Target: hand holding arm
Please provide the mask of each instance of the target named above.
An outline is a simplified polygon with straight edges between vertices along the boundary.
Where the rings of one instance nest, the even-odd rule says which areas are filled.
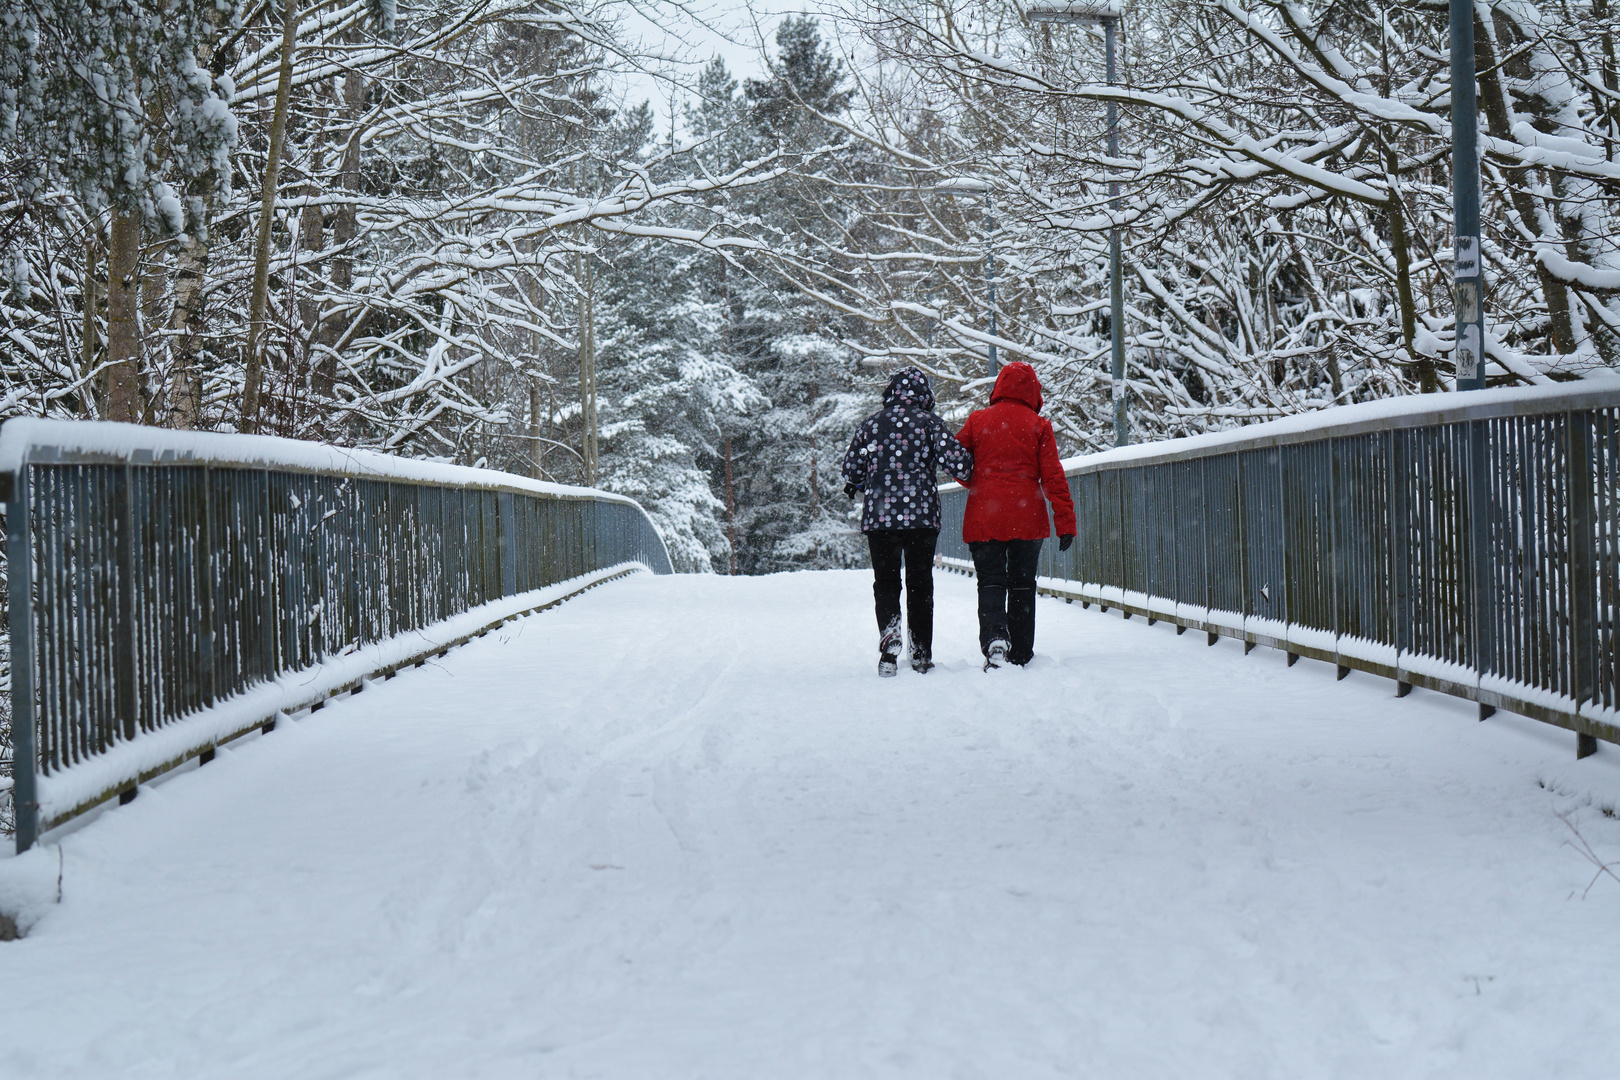
[[[953,436],[943,421],[939,419],[934,432],[936,453],[939,463],[950,475],[963,484],[967,484],[971,477],[974,464],[974,456],[971,450],[959,436]]]

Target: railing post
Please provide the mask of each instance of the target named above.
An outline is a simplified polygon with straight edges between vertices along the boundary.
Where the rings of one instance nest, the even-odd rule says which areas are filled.
[[[1211,503],[1209,496],[1208,465],[1209,456],[1199,458],[1199,489],[1203,511],[1201,517],[1202,542],[1204,551],[1203,596],[1206,624],[1213,605],[1212,583],[1215,570],[1215,561],[1211,545],[1210,525]]]
[[[1169,600],[1173,604],[1180,604],[1180,578],[1179,511],[1180,497],[1178,480],[1180,471],[1173,462],[1167,468],[1170,507],[1168,543],[1170,568],[1168,594],[1161,598]]]
[[[258,593],[261,603],[259,615],[261,660],[265,677],[270,678],[278,671],[277,646],[279,637],[275,613],[273,584],[275,580],[273,565],[273,515],[271,505],[271,482],[269,470],[258,471],[259,493],[257,511],[260,517],[259,537],[260,549],[257,569],[259,576]]]
[[[1389,548],[1390,558],[1392,629],[1396,669],[1400,670],[1403,655],[1412,649],[1412,618],[1410,601],[1412,547],[1409,542],[1412,479],[1410,457],[1403,432],[1393,431],[1386,435],[1386,451],[1389,463],[1389,487],[1391,534]],[[1397,697],[1410,693],[1410,684],[1398,681]]]
[[[1338,479],[1337,439],[1329,438],[1326,442],[1326,471],[1327,495],[1325,502],[1327,521],[1324,535],[1327,547],[1330,596],[1330,626],[1334,640],[1334,651],[1338,653],[1338,642],[1342,627],[1341,605],[1343,592],[1340,572],[1339,529],[1341,517],[1339,504],[1340,486]],[[1344,678],[1342,666],[1338,677]]]
[[[1469,552],[1472,571],[1471,594],[1474,668],[1479,679],[1483,679],[1495,669],[1494,600],[1493,593],[1494,575],[1489,572],[1492,555],[1489,543],[1491,497],[1488,482],[1488,420],[1474,420],[1468,423],[1469,440],[1467,490],[1469,544],[1463,549]],[[1494,707],[1481,703],[1481,719],[1495,711]]]
[[[1289,534],[1289,501],[1286,483],[1286,468],[1284,463],[1287,455],[1287,448],[1279,445],[1276,452],[1279,507],[1279,563],[1282,568],[1281,596],[1278,607],[1279,621],[1284,628],[1283,633],[1286,640],[1289,636],[1288,629],[1291,625],[1292,613],[1292,597]]]
[[[215,555],[213,529],[213,512],[212,469],[205,465],[202,470],[202,521],[200,551],[201,563],[199,571],[203,612],[200,632],[202,660],[204,666],[203,705],[213,705],[216,701],[216,632],[217,606],[215,602]]]
[[[1566,417],[1568,495],[1570,520],[1569,544],[1572,652],[1571,695],[1575,700],[1577,715],[1585,704],[1597,700],[1597,574],[1595,489],[1592,474],[1593,412],[1570,412]],[[1596,740],[1590,733],[1577,732],[1577,757],[1584,757],[1596,751]]]
[[[1255,570],[1252,564],[1248,515],[1250,495],[1247,461],[1252,455],[1246,453],[1233,454],[1235,467],[1235,477],[1233,510],[1240,575],[1241,615],[1244,621],[1243,632],[1247,651],[1253,648],[1253,644],[1248,638],[1247,619],[1255,615],[1253,597]]]
[[[511,596],[517,594],[517,537],[515,495],[508,491],[500,491],[498,497],[502,596]]]
[[[138,731],[135,652],[134,587],[133,481],[132,466],[126,463],[112,475],[115,557],[117,620],[117,640],[113,641],[115,689],[118,725],[123,739],[134,739]]]
[[[364,573],[367,565],[365,547],[366,500],[369,489],[363,482],[355,481],[351,487],[352,503],[349,518],[347,567],[348,577],[348,602],[354,629],[352,639],[357,645],[366,643],[365,632]]]
[[[29,466],[25,456],[12,475],[0,474],[0,486],[6,487],[9,624],[10,628],[13,771],[12,797],[15,814],[15,842],[18,855],[30,848],[37,839],[38,807],[36,784],[37,759],[34,679],[35,671],[34,622],[32,596],[33,567],[30,532]]]
[[[1113,580],[1110,584],[1120,589],[1122,602],[1127,579],[1128,556],[1126,551],[1127,537],[1127,528],[1125,506],[1126,469],[1120,469],[1115,474],[1115,513],[1116,533],[1114,547],[1116,555],[1113,571]]]

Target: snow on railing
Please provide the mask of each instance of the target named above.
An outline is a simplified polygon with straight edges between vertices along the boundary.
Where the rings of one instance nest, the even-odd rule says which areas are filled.
[[[221,742],[274,725],[278,716],[362,686],[365,678],[415,662],[522,612],[539,608],[637,568],[672,572],[664,542],[641,507],[626,497],[511,475],[269,437],[164,431],[134,425],[13,419],[0,426],[0,501],[5,501],[12,666],[12,726],[17,848],[24,851],[40,833],[195,757],[207,761]]]
[[[1483,717],[1500,708],[1574,730],[1581,757],[1595,750],[1597,739],[1620,743],[1620,380],[1608,379],[1552,386],[1420,396],[1341,407],[1219,433],[1117,449],[1064,462],[1079,521],[1079,536],[1068,554],[1045,545],[1039,585],[1047,593],[1208,633],[1211,644],[1224,635],[1337,664],[1340,679],[1357,669],[1393,678],[1402,696],[1416,685],[1475,700]],[[967,495],[959,484],[941,487],[946,515],[939,548],[947,566],[970,571],[972,557],[960,538]]]

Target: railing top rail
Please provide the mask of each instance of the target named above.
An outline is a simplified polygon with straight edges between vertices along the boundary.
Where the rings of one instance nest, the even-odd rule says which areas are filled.
[[[1329,408],[1239,428],[1178,439],[1134,445],[1067,459],[1063,463],[1067,477],[1113,468],[1134,467],[1383,431],[1434,426],[1485,419],[1620,407],[1620,378],[1603,378],[1545,386],[1504,388],[1459,394],[1415,395]],[[960,490],[960,485],[951,482],[940,487],[941,492]]]
[[[71,464],[200,465],[229,468],[244,468],[501,491],[558,498],[609,501],[640,507],[633,498],[595,489],[545,482],[495,470],[394,457],[374,452],[270,436],[168,430],[126,423],[52,420],[25,417],[9,419],[0,424],[0,475],[13,474],[25,464]]]

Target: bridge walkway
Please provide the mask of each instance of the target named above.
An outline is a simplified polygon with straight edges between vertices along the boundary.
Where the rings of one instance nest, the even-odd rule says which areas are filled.
[[[1504,713],[1480,725],[1474,704],[1420,691],[1397,701],[1393,683],[1257,650],[1042,599],[1036,662],[1027,670],[978,670],[971,580],[938,575],[938,671],[875,677],[867,575],[835,571],[748,579],[637,575],[520,622],[234,748],[16,859],[7,872],[61,877],[61,895],[22,941],[1,945],[0,1074],[7,1077],[474,1078],[1602,1076],[1614,1065],[1620,887],[1587,858],[1620,864],[1620,752],[1573,762],[1564,732]]]

